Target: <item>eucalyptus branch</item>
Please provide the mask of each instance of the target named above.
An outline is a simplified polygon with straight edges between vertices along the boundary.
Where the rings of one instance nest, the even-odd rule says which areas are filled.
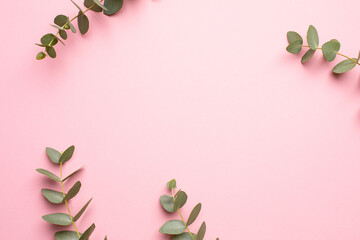
[[[301,36],[297,32],[291,31],[287,32],[287,37],[289,45],[287,46],[286,50],[291,53],[296,54],[300,52],[303,47],[309,48],[302,58],[300,62],[304,63],[311,59],[314,54],[317,50],[321,50],[325,59],[330,62],[334,60],[337,55],[344,57],[347,60],[343,60],[333,67],[332,71],[337,74],[341,74],[351,70],[357,65],[360,65],[359,61],[360,57],[360,51],[357,58],[351,58],[339,52],[341,46],[339,40],[333,39],[325,43],[319,48],[319,38],[317,30],[314,26],[310,25],[307,32],[307,39],[308,45],[303,45],[303,40]]]
[[[181,220],[171,220],[167,222],[158,230],[162,233],[167,234],[172,236],[172,240],[203,240],[205,235],[206,229],[206,224],[204,221],[201,225],[196,235],[188,228],[197,218],[200,212],[202,204],[198,203],[193,209],[189,216],[188,220],[186,222],[180,210],[185,204],[187,200],[187,194],[183,191],[179,190],[175,195],[174,190],[176,187],[176,180],[174,179],[167,183],[168,188],[171,190],[171,196],[167,195],[160,196],[160,202],[163,208],[168,212],[178,212]],[[215,239],[219,240],[219,238]]]
[[[54,28],[58,29],[56,34],[49,33],[44,35],[40,40],[40,44],[37,43],[35,44],[45,49],[37,54],[36,59],[41,60],[48,56],[52,58],[56,58],[56,52],[54,46],[59,42],[65,45],[61,39],[66,40],[67,38],[67,33],[66,31],[70,29],[73,33],[77,33],[72,21],[77,20],[79,30],[82,35],[87,33],[89,26],[89,20],[86,14],[89,10],[96,12],[102,12],[106,15],[110,16],[116,13],[122,8],[123,4],[123,0],[84,0],[84,6],[87,8],[84,10],[72,0],[71,1],[76,7],[79,11],[78,15],[77,15],[70,19],[68,16],[62,15],[57,15],[54,20],[55,25],[51,24]],[[104,4],[101,3],[104,1]]]
[[[63,231],[59,231],[55,233],[55,240],[88,240],[95,228],[95,224],[93,224],[88,228],[81,234],[78,229],[76,222],[83,214],[89,205],[92,200],[92,198],[87,202],[75,216],[72,215],[69,206],[68,201],[75,197],[80,190],[81,186],[81,182],[77,181],[65,194],[64,182],[69,179],[81,170],[81,168],[75,171],[63,179],[63,164],[71,159],[75,149],[75,146],[71,146],[62,153],[54,149],[50,148],[46,148],[46,152],[49,160],[55,164],[59,165],[60,169],[60,177],[44,169],[36,169],[36,171],[42,174],[55,181],[60,183],[61,187],[61,192],[50,189],[41,189],[42,194],[50,203],[55,204],[66,204],[67,213],[55,213],[44,215],[42,218],[49,223],[60,226],[66,226],[73,225],[75,231],[71,231],[67,230]],[[105,240],[108,238],[105,235]]]

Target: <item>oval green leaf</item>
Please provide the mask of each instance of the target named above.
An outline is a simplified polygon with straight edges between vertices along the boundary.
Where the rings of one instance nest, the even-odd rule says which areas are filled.
[[[49,46],[47,47],[45,48],[47,49],[45,49],[48,55],[52,58],[56,58],[56,52],[54,48],[55,47]]]
[[[62,180],[59,177],[52,173],[44,169],[36,169],[36,171],[46,176],[55,181],[59,182]]]
[[[357,63],[356,64],[357,59],[355,58],[352,59],[355,61],[353,61],[349,59],[342,61],[336,65],[333,69],[333,72],[337,74],[341,74],[346,72],[349,71],[355,67]]]
[[[296,54],[300,52],[302,48],[302,40],[296,40],[292,42],[287,46],[286,50],[291,53]]]
[[[81,186],[81,182],[79,181],[77,181],[68,192],[65,197],[64,200],[68,201],[69,200],[76,196],[77,194],[80,190]]]
[[[46,199],[50,202],[55,204],[59,204],[63,203],[64,197],[62,192],[55,191],[50,189],[41,189],[41,192]]]
[[[205,235],[206,230],[206,226],[205,222],[203,222],[198,231],[197,236],[197,240],[203,240]]]
[[[48,222],[55,225],[66,226],[67,226],[73,223],[72,222],[70,216],[68,214],[60,213],[53,213],[55,214],[50,214],[42,216],[43,219]]]
[[[77,21],[78,21],[78,27],[80,31],[81,35],[82,34],[88,33],[87,32],[89,28],[89,22],[88,18],[84,13],[83,15],[80,11],[79,14]]]
[[[65,27],[69,20],[69,18],[67,16],[63,15],[57,15],[54,20],[54,23],[60,27]]]
[[[190,233],[186,232],[178,235],[176,235],[172,236],[171,240],[195,240],[192,237],[193,236],[196,240],[196,234],[192,233],[192,235],[191,237]]]
[[[177,235],[182,233],[185,231],[186,227],[182,221],[178,220],[171,220],[167,222],[159,229],[160,233],[168,234],[173,235]]]
[[[316,50],[319,44],[319,39],[318,34],[316,28],[312,25],[310,25],[307,34],[307,41],[309,46],[312,50]]]
[[[57,38],[54,34],[50,33],[45,35],[40,39],[42,40],[40,40],[43,45],[52,46],[56,45],[58,43],[58,39]]]
[[[41,60],[45,58],[46,56],[47,55],[43,52],[39,52],[36,57],[37,60]]]
[[[67,38],[67,34],[65,30],[59,30],[59,34],[62,39],[66,40]]]
[[[71,23],[69,23],[70,28],[73,33],[76,33],[76,30],[73,24]]]
[[[314,54],[316,51],[316,50],[309,49],[303,56],[301,60],[302,63],[304,63],[311,59]]]
[[[95,12],[102,12],[103,9],[101,7],[97,6],[94,2],[93,0],[84,0],[84,6],[88,8],[92,7],[91,10]],[[95,6],[93,6],[94,4],[95,4]]]
[[[93,232],[95,228],[95,224],[93,223],[81,236],[79,240],[88,240],[91,235]]]
[[[107,10],[104,10],[104,14],[109,16],[114,14],[120,10],[122,8],[123,4],[123,0],[105,0],[104,3],[104,5]]]
[[[186,225],[189,226],[195,221],[199,214],[201,210],[202,205],[200,204],[202,203],[198,203],[193,209],[189,216],[188,220]]]
[[[174,210],[177,210],[184,206],[186,202],[188,197],[187,198],[187,194],[183,191],[180,191],[175,199],[174,206]]]
[[[296,32],[292,31],[288,31],[290,32],[287,32],[287,39],[289,44],[296,40],[301,40],[301,44],[303,44],[303,40],[301,36]]]
[[[164,195],[160,197],[160,202],[163,208],[168,212],[174,212],[177,210],[174,210],[174,201],[173,197],[166,195]]]
[[[322,45],[322,49],[323,55],[326,60],[330,62],[334,60],[338,51],[339,51],[340,47],[340,42],[335,39],[334,39],[327,42]]]
[[[61,155],[59,161],[60,163],[64,163],[71,159],[71,158],[73,155],[75,148],[73,145],[71,146],[64,151]]]
[[[73,220],[75,222],[80,218],[87,208],[92,200],[92,197],[82,208],[74,217]]]
[[[167,186],[170,190],[176,188],[176,181],[177,180],[173,179],[167,183]]]
[[[55,239],[58,240],[79,240],[79,238],[76,232],[74,231],[60,231],[55,233]]]
[[[48,147],[46,149],[46,153],[48,157],[53,163],[58,164],[59,164],[59,159],[61,155],[62,154],[58,151],[52,148]]]

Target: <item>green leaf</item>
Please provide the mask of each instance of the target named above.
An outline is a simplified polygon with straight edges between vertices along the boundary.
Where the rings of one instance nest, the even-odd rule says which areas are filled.
[[[48,55],[52,58],[56,58],[56,52],[54,48],[55,47],[49,46],[47,47],[45,48],[47,49],[45,49]]]
[[[333,69],[333,72],[337,74],[341,74],[346,72],[352,69],[356,66],[356,63],[357,59],[355,58],[352,59],[355,61],[353,61],[349,59],[342,61],[336,65]]]
[[[71,23],[69,23],[70,28],[73,33],[76,33],[76,30],[73,24]]]
[[[83,14],[83,11],[80,6],[76,4],[73,0],[70,1],[77,7],[81,14],[82,12]]]
[[[58,151],[52,148],[48,147],[46,149],[46,153],[48,157],[53,163],[58,164],[59,164],[59,159],[61,155],[62,154]]]
[[[73,223],[72,222],[70,216],[68,214],[60,213],[53,213],[55,214],[50,214],[42,216],[43,219],[48,222],[55,225],[66,226],[67,226]]]
[[[303,56],[301,60],[302,63],[304,63],[311,59],[314,54],[316,50],[309,49]]]
[[[63,30],[63,28],[56,25],[50,24],[51,26],[59,30]]]
[[[54,180],[58,182],[62,181],[61,180],[59,177],[52,173],[44,169],[36,169],[36,171],[48,177],[53,180]]]
[[[36,57],[37,60],[41,60],[45,58],[46,56],[47,55],[43,52],[39,52]]]
[[[286,49],[287,51],[291,53],[296,54],[300,52],[302,48],[302,40],[296,40],[292,42],[291,42]]]
[[[49,46],[53,46],[57,44],[58,43],[58,39],[57,38],[54,34],[50,33],[45,35],[40,39],[42,40],[40,40],[43,45]]]
[[[73,145],[71,146],[64,151],[61,155],[59,161],[60,163],[64,163],[71,159],[71,158],[73,155],[75,148]]]
[[[164,195],[160,197],[160,202],[163,208],[168,212],[174,212],[177,210],[174,210],[174,201],[173,197],[166,195]]]
[[[167,186],[170,190],[176,188],[176,181],[177,180],[173,179],[167,183]]]
[[[74,217],[73,220],[75,222],[80,218],[87,208],[92,200],[92,197],[81,209]]]
[[[287,31],[287,39],[289,44],[296,40],[301,40],[301,44],[303,43],[303,39],[302,38],[298,33],[293,31],[289,31],[288,33]]]
[[[311,25],[310,24],[307,34],[307,41],[310,48],[310,49],[315,50],[316,50],[319,44],[319,39],[317,31],[315,27]]]
[[[103,11],[104,14],[109,16],[114,14],[120,10],[122,8],[123,4],[123,0],[105,0],[104,3],[105,8],[107,8],[108,9]]]
[[[93,223],[81,236],[79,240],[88,240],[95,228],[95,224]]]
[[[69,200],[76,196],[79,191],[81,187],[81,182],[79,181],[78,180],[68,192],[65,197],[64,200],[68,201]]]
[[[76,232],[74,231],[60,231],[55,233],[55,239],[58,240],[79,240],[79,238]]]
[[[93,0],[84,0],[84,7],[85,5],[88,9],[89,8],[95,4]],[[103,9],[100,7],[96,5],[90,9],[93,11],[96,12],[102,12]]]
[[[190,234],[191,233],[186,232],[179,235],[176,235],[172,236],[171,240],[193,240],[193,239]],[[193,236],[196,240],[196,234],[192,233]]]
[[[326,60],[330,62],[334,60],[338,51],[339,51],[340,47],[340,42],[335,39],[333,39],[327,42],[322,45],[322,49],[323,55]]]
[[[77,170],[70,174],[62,180],[64,182],[77,173],[82,170],[82,167],[78,169]]]
[[[203,240],[203,239],[205,235],[206,230],[206,226],[205,222],[203,222],[198,231],[197,236],[197,240]]]
[[[50,189],[41,189],[41,192],[46,199],[50,202],[55,204],[59,204],[63,203],[64,197],[62,192],[55,191]]]
[[[187,194],[183,191],[180,191],[175,199],[174,206],[174,210],[177,210],[184,206],[186,202],[188,197],[187,198]]]
[[[178,220],[171,220],[167,222],[159,229],[160,233],[175,235],[177,235],[182,233],[185,231],[186,227],[182,221]]]
[[[195,221],[199,214],[201,210],[202,205],[200,204],[202,203],[198,203],[193,209],[189,216],[188,220],[186,225],[189,226]]]
[[[67,38],[67,34],[65,30],[59,30],[59,34],[62,39],[66,40]]]
[[[65,29],[65,27],[69,21],[69,18],[67,16],[63,15],[57,15],[54,20],[54,23],[60,27],[64,27]]]
[[[109,10],[98,1],[100,0],[92,0],[97,6],[101,8],[105,11]]]
[[[81,34],[85,34],[88,31],[89,27],[89,22],[88,18],[84,13],[83,15],[80,11],[79,14],[77,21],[78,21],[78,27],[80,31]]]

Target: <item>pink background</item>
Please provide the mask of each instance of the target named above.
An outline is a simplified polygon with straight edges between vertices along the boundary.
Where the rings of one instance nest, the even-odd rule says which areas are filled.
[[[164,240],[168,238],[157,231],[166,220],[178,217],[165,214],[158,201],[159,196],[167,192],[165,183],[175,177],[180,187],[188,193],[190,199],[183,211],[186,216],[197,202],[203,202],[203,210],[192,229],[196,230],[202,220],[206,220],[208,228],[206,239],[284,240],[354,240],[360,238],[360,67],[338,78],[330,73],[335,63],[326,63],[319,52],[307,65],[300,64],[300,57],[286,53],[286,31],[297,30],[304,36],[309,24],[317,26],[322,43],[335,37],[343,44],[341,52],[356,57],[359,49],[360,35],[358,21],[360,2],[353,0],[342,1],[284,0],[273,1],[157,0],[129,0],[117,16],[110,17],[89,13],[91,29],[86,36],[70,34],[65,47],[57,45],[58,59],[39,62],[34,59],[39,48],[34,45],[43,34],[54,31],[49,25],[58,13],[74,16],[76,10],[70,1],[35,0],[9,2],[0,16],[2,25],[1,38],[0,125],[1,239],[52,239],[56,229],[41,219],[41,215],[62,210],[47,203],[39,192],[42,187],[57,187],[35,172],[38,167],[59,171],[46,159],[45,146],[62,150],[73,144],[77,147],[74,157],[64,168],[66,174],[85,164],[85,170],[75,178],[83,181],[83,188],[77,197],[71,201],[71,208],[75,213],[90,197],[94,197],[92,205],[78,224],[82,231],[94,221],[97,226],[93,239],[102,239],[106,233],[110,239],[133,239]]]

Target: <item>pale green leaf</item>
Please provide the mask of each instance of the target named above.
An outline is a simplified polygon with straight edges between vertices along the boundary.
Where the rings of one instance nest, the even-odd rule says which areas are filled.
[[[316,51],[316,50],[309,49],[303,56],[301,60],[302,63],[304,63],[311,59],[314,54]]]
[[[176,188],[176,181],[177,180],[173,179],[167,183],[167,186],[170,190]]]
[[[50,223],[55,225],[66,226],[70,225],[72,222],[70,216],[68,214],[60,213],[56,213],[52,214],[44,215],[42,218],[46,221]]]
[[[46,153],[48,157],[53,163],[58,164],[59,164],[59,159],[61,155],[62,154],[58,151],[52,148],[48,147],[46,149]]]
[[[312,50],[316,50],[319,44],[319,39],[317,31],[315,27],[311,25],[310,24],[307,34],[307,41],[309,46]]]
[[[63,203],[64,197],[63,193],[61,192],[56,191],[49,189],[42,189],[41,191],[44,197],[50,202],[55,204],[59,204]]]
[[[192,233],[192,237],[190,234],[190,233],[187,232],[177,235],[172,236],[171,240],[194,240],[193,237],[196,239],[198,238],[196,238],[196,234]]]
[[[301,40],[301,44],[303,43],[303,39],[302,38],[298,33],[293,31],[289,31],[288,33],[287,31],[287,39],[289,44],[294,41],[297,40]]]
[[[58,240],[79,240],[78,234],[74,231],[60,231],[55,233],[55,239]]]
[[[302,40],[296,40],[292,42],[287,46],[286,50],[291,53],[296,54],[300,52],[302,48]]]
[[[330,62],[334,60],[338,51],[339,51],[340,47],[340,42],[335,39],[333,39],[327,42],[322,45],[322,49],[323,55],[326,60]]]
[[[182,233],[185,231],[186,227],[182,221],[178,220],[171,220],[167,222],[159,229],[160,233],[175,235],[177,235]]]
[[[357,59],[355,58],[352,59],[355,61],[353,61],[349,59],[342,61],[336,65],[333,69],[333,72],[337,74],[341,74],[346,72],[349,71],[355,67],[357,63],[356,64]]]
[[[53,180],[54,180],[58,182],[62,181],[61,180],[59,177],[52,173],[44,169],[36,169],[36,171],[48,177]]]
[[[168,212],[174,212],[177,210],[174,210],[174,201],[173,197],[165,195],[164,195],[160,197],[160,202],[163,208]]]

